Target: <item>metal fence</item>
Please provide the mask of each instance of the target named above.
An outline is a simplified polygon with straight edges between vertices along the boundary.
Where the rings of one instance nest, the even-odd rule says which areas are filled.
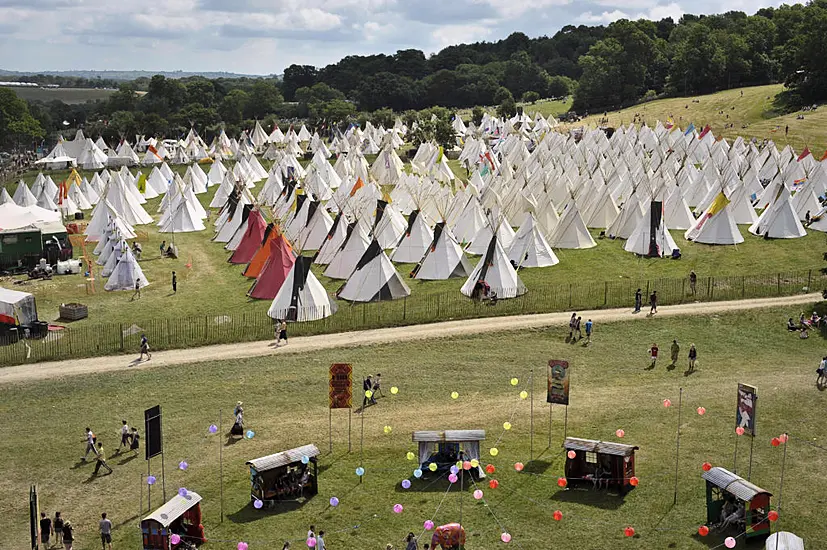
[[[787,296],[809,292],[811,288],[821,289],[826,279],[819,269],[791,273],[699,278],[693,293],[688,279],[630,280],[559,285],[535,285],[525,294],[517,298],[500,300],[493,304],[472,300],[455,291],[426,295],[414,295],[405,299],[388,302],[352,304],[342,302],[334,315],[317,321],[295,323],[290,326],[290,336],[305,336],[455,320],[588,309],[632,307],[636,289],[640,287],[646,304],[651,291],[657,290],[659,305]],[[249,311],[181,318],[156,318],[125,324],[68,325],[64,330],[50,332],[45,338],[0,343],[0,366],[125,353],[138,354],[141,335],[146,334],[153,350],[176,349],[218,344],[265,340],[274,337],[273,321],[265,313]]]

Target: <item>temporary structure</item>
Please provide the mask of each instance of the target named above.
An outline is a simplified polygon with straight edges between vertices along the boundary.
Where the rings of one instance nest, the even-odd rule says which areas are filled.
[[[413,210],[409,216],[407,229],[397,244],[396,249],[391,256],[392,261],[398,263],[415,263],[422,259],[429,246],[434,240],[434,234],[427,222],[425,214],[417,210]]]
[[[298,250],[319,250],[326,242],[328,233],[333,226],[334,221],[320,202],[308,200],[308,220],[307,224],[301,231],[296,242]]]
[[[580,214],[575,202],[571,201],[565,210],[557,225],[549,237],[548,244],[555,248],[579,249],[586,248],[590,248],[597,245],[588,230]]]
[[[443,280],[456,277],[467,277],[472,271],[472,266],[447,224],[443,221],[436,224],[431,245],[427,249],[419,265],[414,271],[414,278],[422,280]]]
[[[269,241],[269,255],[260,273],[248,292],[249,297],[260,299],[274,299],[288,276],[295,262],[295,258],[291,247],[283,235],[279,234]]]
[[[789,191],[785,185],[781,185],[778,190],[773,201],[762,213],[758,219],[749,229],[750,233],[767,238],[779,238],[788,239],[806,236],[806,232],[793,208]]]
[[[499,299],[516,297],[526,293],[527,289],[509,260],[498,240],[496,233],[490,240],[488,249],[462,287],[461,291],[465,296],[474,297],[478,289],[478,283],[484,282],[489,288],[491,293],[496,295]]]
[[[268,311],[268,315],[272,318],[298,322],[319,320],[334,314],[337,310],[337,305],[330,297],[323,286],[311,271],[312,258],[305,256],[298,256],[289,274],[281,286]]]
[[[410,295],[410,289],[400,276],[376,239],[374,238],[361,258],[347,281],[337,293],[339,298],[354,302],[370,302],[400,299]]]
[[[721,191],[691,229],[685,233],[685,239],[704,244],[720,244],[729,245],[742,243],[744,240],[729,209],[730,200]]]
[[[646,211],[633,232],[629,237],[624,247],[625,250],[642,256],[653,257],[671,257],[673,251],[678,248],[674,240],[666,227],[664,219],[664,207],[662,201],[651,201]]]
[[[336,279],[348,279],[368,249],[370,241],[366,232],[361,224],[357,223],[348,228],[348,235],[334,257],[329,264],[324,273],[325,276]]]
[[[249,263],[262,243],[267,225],[259,209],[253,209],[248,216],[246,230],[240,242],[228,260],[231,264],[245,264]]]
[[[538,224],[533,214],[529,214],[518,231],[508,253],[509,260],[520,267],[528,268],[535,267],[548,267],[558,264],[559,260],[552,250],[539,228]]]
[[[126,290],[136,290],[136,284],[138,288],[143,288],[149,284],[140,266],[129,248],[125,247],[120,258],[114,270],[104,286],[105,290],[109,291]]]

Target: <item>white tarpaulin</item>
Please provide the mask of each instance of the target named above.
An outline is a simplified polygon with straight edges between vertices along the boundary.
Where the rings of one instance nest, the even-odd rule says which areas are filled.
[[[34,295],[4,288],[0,288],[0,323],[16,325],[28,325],[37,320],[37,315]]]

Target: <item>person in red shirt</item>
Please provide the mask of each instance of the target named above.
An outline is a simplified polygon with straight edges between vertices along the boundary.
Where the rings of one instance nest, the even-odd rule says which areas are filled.
[[[655,368],[659,350],[657,344],[653,343],[649,351],[651,362],[650,368],[654,369]]]

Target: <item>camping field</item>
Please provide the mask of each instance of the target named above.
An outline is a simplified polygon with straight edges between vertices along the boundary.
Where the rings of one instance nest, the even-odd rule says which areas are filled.
[[[821,518],[827,463],[824,393],[816,388],[814,370],[825,346],[818,334],[805,341],[784,331],[784,320],[798,311],[774,309],[681,318],[644,318],[597,326],[591,346],[566,343],[563,327],[471,337],[187,365],[22,383],[0,388],[0,453],[4,474],[0,483],[0,510],[10,528],[0,530],[0,548],[27,548],[26,492],[36,482],[43,511],[60,510],[76,527],[76,550],[98,549],[97,518],[105,510],[115,524],[114,548],[139,548],[138,520],[147,512],[146,473],[159,477],[152,491],[152,508],[161,504],[161,463],[155,458],[149,470],[142,456],[115,456],[121,418],[142,429],[142,410],[160,404],[164,413],[165,481],[168,498],[182,487],[201,494],[208,548],[232,550],[243,540],[251,550],[281,548],[282,540],[302,549],[309,524],[324,531],[330,549],[404,548],[403,538],[410,531],[420,536],[426,518],[440,525],[461,519],[468,533],[468,549],[508,548],[499,539],[504,530],[513,536],[510,545],[523,550],[555,548],[702,549],[721,547],[724,538],[715,531],[703,539],[695,533],[706,521],[702,462],[734,469],[736,383],[754,384],[760,394],[751,481],[773,494],[773,509],[780,507],[780,528],[803,536],[809,549],[827,539],[827,528]],[[444,479],[416,480],[406,453],[417,450],[411,440],[412,430],[486,429],[481,462],[494,464],[499,487],[463,482],[463,492]],[[568,435],[637,445],[636,473],[641,484],[623,499],[603,492],[559,489],[565,456],[561,448],[566,416]],[[247,460],[313,442],[321,449],[319,494],[305,502],[257,511],[250,502]],[[327,371],[331,362],[352,362],[357,405],[361,378],[381,371],[384,395],[362,415],[352,415],[352,452],[347,453],[348,416],[346,410],[333,411],[333,453],[328,455]],[[554,408],[550,446],[545,395],[546,365],[549,359],[567,359],[572,367],[571,409]],[[114,474],[95,478],[90,464],[81,464],[84,428],[90,426],[105,445]],[[237,399],[244,402],[246,426],[255,436],[229,444],[223,434],[210,435],[209,426],[223,418],[222,433]],[[745,477],[748,471],[749,437],[741,437],[736,470]],[[780,484],[784,448],[770,446],[771,438],[789,432],[782,495]],[[686,374],[686,350],[691,341],[699,348],[698,370]],[[676,506],[674,492],[678,399],[682,399]],[[677,367],[668,367],[668,345],[676,337],[683,347]],[[649,371],[646,350],[654,340],[661,345],[661,361]],[[532,398],[520,399],[520,391],[533,392],[534,428],[533,461],[530,438]],[[219,453],[223,462],[223,523],[221,517]],[[736,548],[759,548],[740,537]],[[362,483],[354,472],[360,465],[366,470]],[[555,509],[564,513],[561,522],[551,520]],[[635,528],[635,538],[623,537],[628,526]],[[477,487],[484,492],[481,501],[471,495]],[[400,485],[406,478],[414,482],[409,490]],[[395,515],[393,505],[402,504],[403,512]],[[335,495],[339,507],[328,505]]]
[[[269,307],[269,301],[249,300],[246,295],[253,280],[241,276],[244,266],[233,266],[226,261],[230,254],[222,244],[210,242],[213,235],[210,223],[206,231],[174,235],[180,251],[179,260],[161,259],[158,250],[161,240],[171,241],[172,235],[158,233],[156,225],[138,226],[139,238],[144,250],[141,265],[151,284],[142,291],[142,298],[132,301],[132,292],[107,292],[103,290],[104,280],[98,277],[94,294],[87,294],[86,278],[81,275],[56,276],[50,281],[37,280],[15,285],[13,280],[23,281],[26,277],[0,278],[0,285],[34,293],[41,319],[57,320],[60,303],[79,302],[89,306],[89,317],[70,326],[76,326],[145,321],[149,319],[179,319],[186,316],[229,315],[246,311],[263,312]],[[640,258],[623,250],[624,240],[597,239],[599,231],[592,231],[598,246],[583,250],[554,250],[561,262],[552,268],[522,269],[520,275],[528,290],[555,289],[586,283],[609,283],[684,278],[694,269],[700,278],[802,272],[819,269],[825,236],[813,230],[804,238],[785,240],[764,240],[748,233],[745,226],[740,226],[746,240],[742,245],[714,247],[684,241],[682,231],[671,232],[683,255],[680,261]],[[407,277],[414,265],[403,264],[396,267],[412,289],[408,307],[426,303],[433,296],[458,292],[465,279],[441,281],[417,281]],[[314,272],[331,294],[345,282],[322,276],[323,268],[314,265]],[[158,221],[160,197],[143,206]],[[216,190],[215,186],[198,197],[206,208]],[[171,271],[176,271],[179,279],[178,294],[171,294]],[[56,183],[67,174],[59,172],[52,175]],[[37,173],[31,173],[26,179],[30,185]],[[15,183],[6,186],[13,195]],[[479,256],[471,256],[471,263],[476,264]],[[340,307],[352,307],[343,301]],[[83,253],[76,249],[75,258]]]

